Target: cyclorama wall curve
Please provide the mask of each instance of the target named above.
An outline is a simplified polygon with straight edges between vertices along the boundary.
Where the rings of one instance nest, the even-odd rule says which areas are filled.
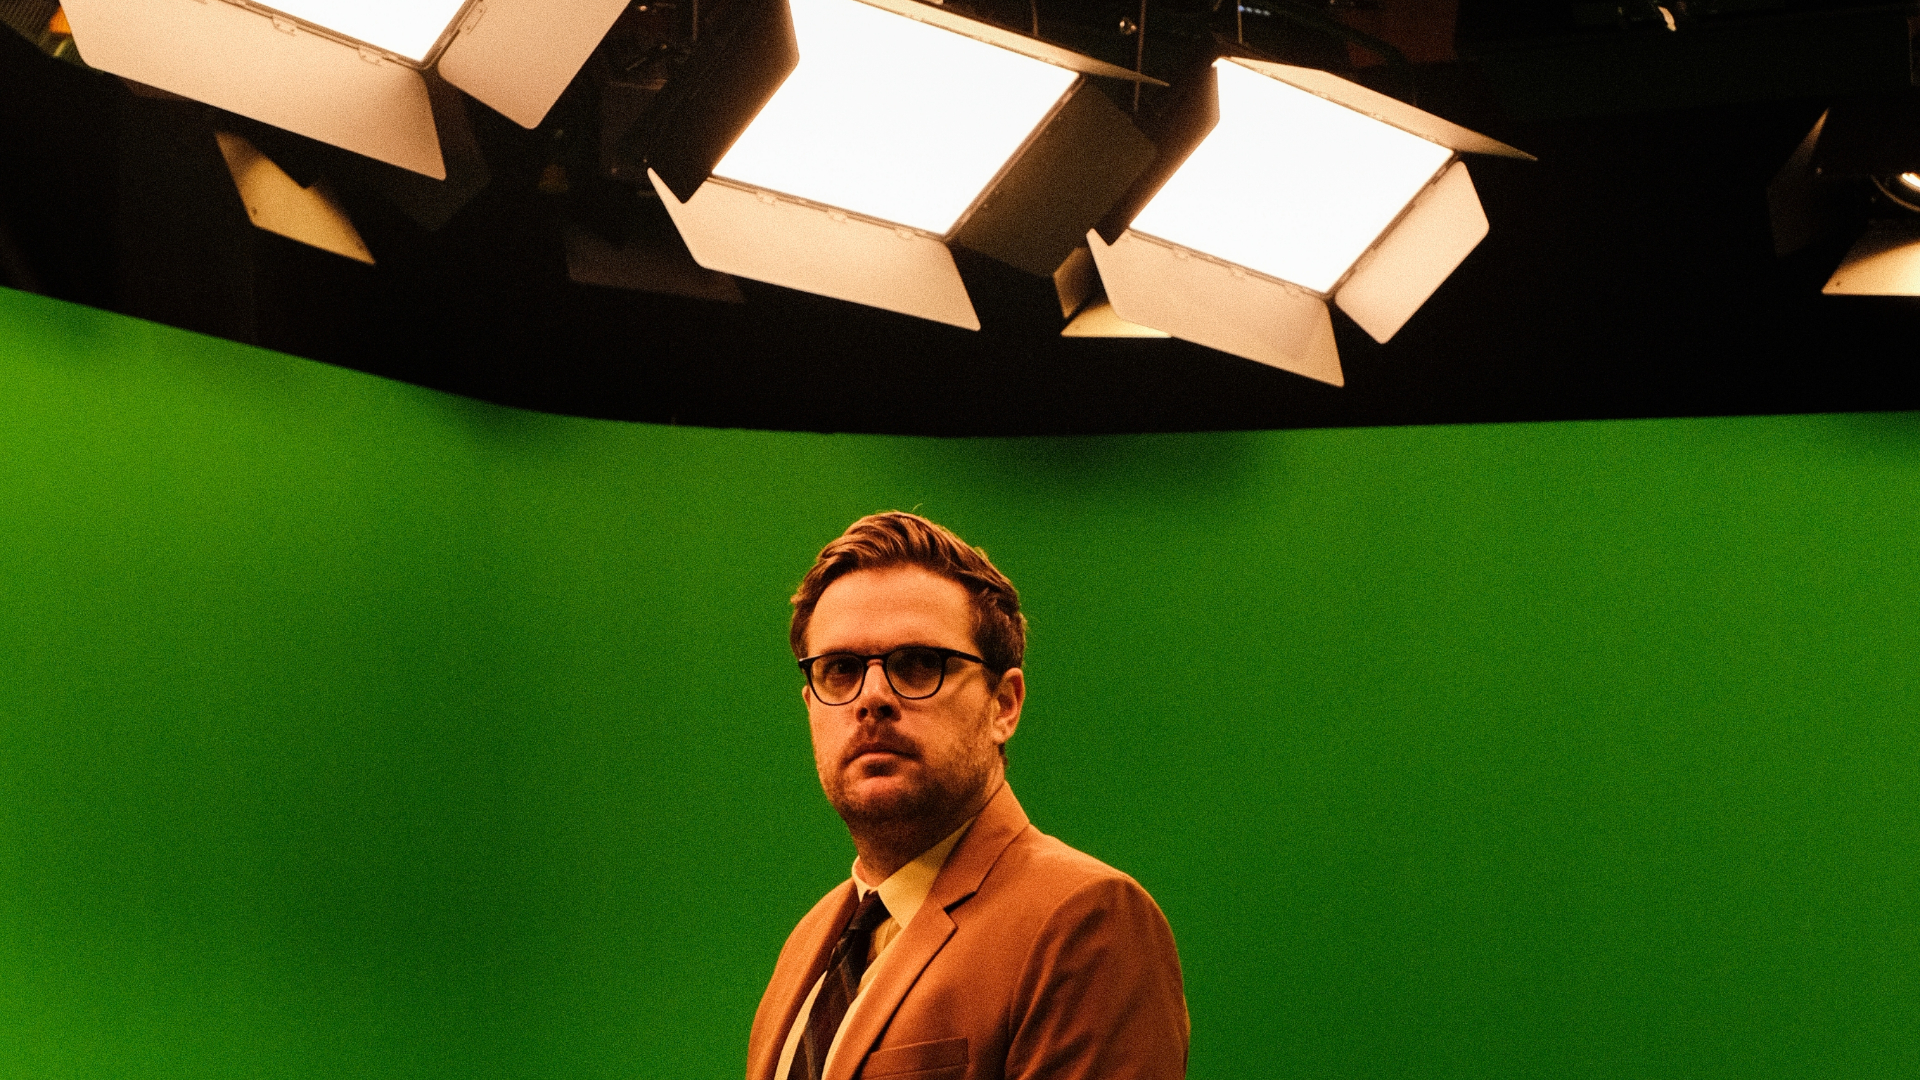
[[[658,428],[524,414],[12,292],[0,299],[0,1076],[737,1078],[752,1009],[791,922],[845,873],[852,851],[816,789],[785,635],[786,597],[816,548],[863,511],[915,506],[985,546],[1023,589],[1033,622],[1030,707],[1012,752],[1012,779],[1039,826],[1139,877],[1168,912],[1182,950],[1194,1027],[1192,1076],[1534,1077],[1900,1075],[1920,1071],[1920,780],[1913,657],[1920,654],[1920,418],[1884,415],[1042,440],[941,441]]]

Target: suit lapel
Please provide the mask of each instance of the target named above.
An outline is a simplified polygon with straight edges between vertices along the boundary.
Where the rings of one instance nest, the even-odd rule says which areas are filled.
[[[761,1010],[778,1021],[763,1028],[757,1022],[756,1031],[764,1030],[767,1034],[750,1049],[748,1080],[774,1080],[780,1055],[794,1020],[809,991],[825,969],[833,947],[856,905],[856,891],[849,880],[818,903],[795,932],[794,939],[783,951]]]
[[[1028,819],[1008,786],[1002,785],[948,858],[913,920],[889,947],[871,981],[861,993],[849,1014],[824,1080],[849,1080],[879,1039],[907,993],[956,930],[949,912],[977,892],[986,876],[1013,840],[1028,827]]]
[[[929,902],[920,909],[909,926],[895,939],[880,962],[879,969],[851,1007],[824,1080],[848,1080],[867,1055],[893,1015],[902,998],[954,932],[954,924],[946,911]]]

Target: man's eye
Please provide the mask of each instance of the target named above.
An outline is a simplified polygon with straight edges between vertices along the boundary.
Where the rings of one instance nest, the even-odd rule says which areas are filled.
[[[897,673],[919,679],[929,678],[939,673],[944,665],[944,658],[937,652],[927,649],[901,650],[895,665]]]
[[[824,677],[832,679],[844,679],[858,676],[863,666],[857,657],[843,654],[826,657],[815,666]]]

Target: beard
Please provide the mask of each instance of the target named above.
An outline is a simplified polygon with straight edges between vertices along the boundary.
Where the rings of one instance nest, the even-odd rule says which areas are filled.
[[[956,756],[944,761],[929,761],[921,748],[889,735],[862,742],[849,752],[847,759],[875,748],[895,750],[910,759],[893,776],[916,773],[916,783],[902,783],[881,791],[862,790],[867,776],[850,776],[845,763],[820,777],[827,799],[851,831],[899,844],[930,837],[923,846],[929,847],[954,830],[981,801],[1000,758],[983,722],[963,743]]]

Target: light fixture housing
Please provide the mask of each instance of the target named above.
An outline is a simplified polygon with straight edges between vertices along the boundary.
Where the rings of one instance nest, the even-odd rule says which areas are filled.
[[[981,325],[949,245],[960,245],[1041,277],[1051,275],[1154,157],[1154,147],[1086,76],[1153,82],[1133,72],[914,0],[742,0],[730,25],[703,37],[686,70],[675,76],[628,146],[628,158],[641,164],[697,262],[710,269],[972,329]]]
[[[1920,162],[1920,104],[1905,94],[1846,101],[1823,112],[1767,186],[1767,197],[1776,254],[1785,257],[1825,237],[1865,226],[1821,290],[1828,296],[1920,296],[1920,181],[1913,167]]]
[[[444,180],[446,173],[424,73],[429,70],[523,126],[536,127],[626,6],[626,0],[278,0],[272,5],[232,0],[65,0],[77,48],[88,65],[422,174]]]
[[[1107,298],[1120,320],[1337,385],[1344,382],[1327,302],[1335,303],[1378,342],[1390,339],[1487,233],[1487,220],[1460,154],[1476,153],[1531,160],[1530,155],[1324,71],[1224,55],[1180,90],[1155,131],[1158,159],[1086,240]]]

